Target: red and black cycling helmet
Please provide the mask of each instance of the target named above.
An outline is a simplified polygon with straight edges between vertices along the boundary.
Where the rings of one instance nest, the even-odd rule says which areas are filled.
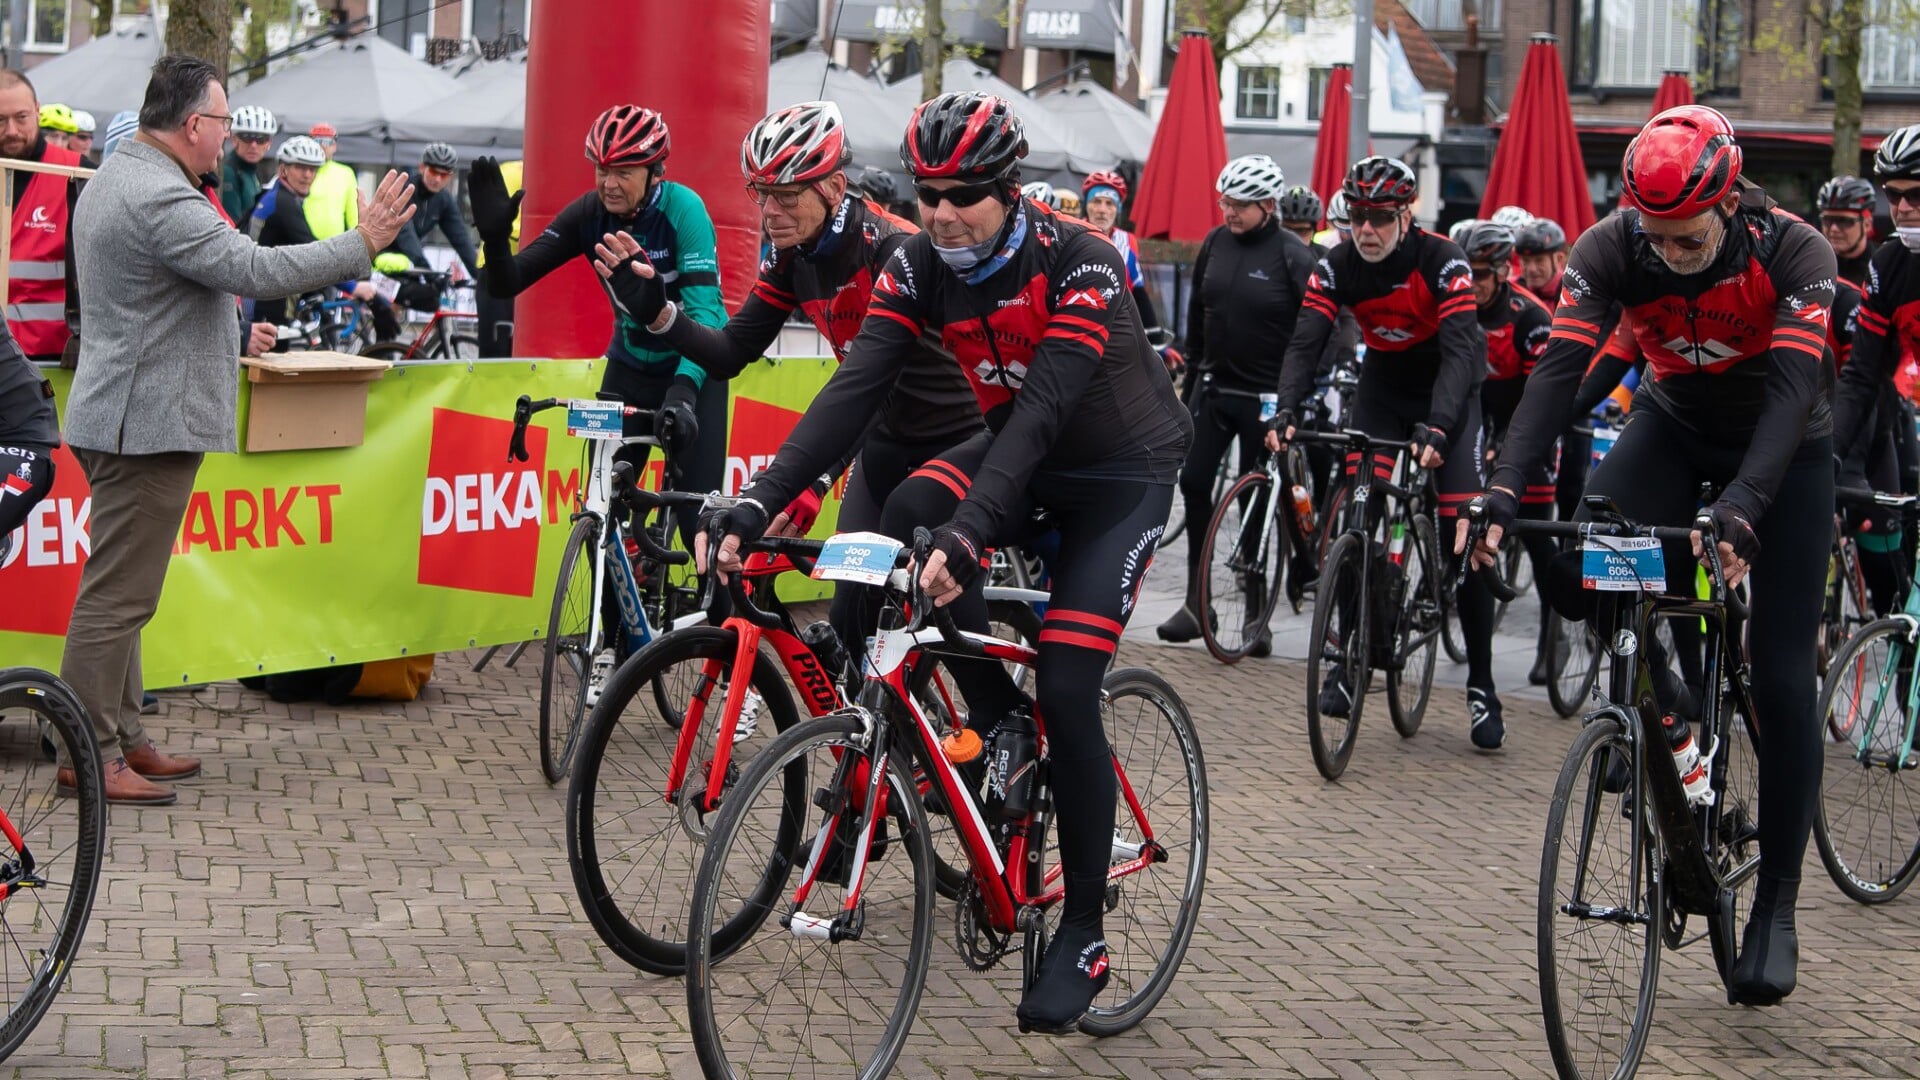
[[[1920,179],[1920,123],[1895,130],[1886,137],[1877,150],[1874,163],[1874,176],[1882,182],[1893,179],[1913,180]]]
[[[1623,189],[1628,202],[1650,218],[1687,219],[1708,212],[1734,191],[1741,172],[1743,153],[1734,138],[1733,128],[1724,115],[1707,106],[1685,104],[1656,115],[1629,144],[1623,159]]]
[[[1816,201],[1817,210],[1821,212],[1872,212],[1876,203],[1875,190],[1869,182],[1859,177],[1849,175],[1829,179],[1818,191]]]
[[[1417,181],[1413,169],[1398,159],[1381,156],[1370,156],[1355,163],[1347,173],[1342,188],[1351,208],[1403,206],[1413,202],[1417,194]]]
[[[813,101],[775,111],[757,123],[742,142],[741,167],[749,183],[765,185],[809,184],[823,180],[841,170],[852,154],[845,140],[845,128],[838,105],[828,101]]]
[[[1118,172],[1110,170],[1097,170],[1089,175],[1083,182],[1081,191],[1084,199],[1094,187],[1110,187],[1118,194],[1120,202],[1124,203],[1128,197],[1129,189],[1127,182]]]
[[[977,91],[947,92],[916,107],[901,146],[901,162],[916,180],[950,178],[972,183],[1000,179],[1017,184],[1019,161],[1029,152],[1023,125],[1006,99]]]
[[[669,131],[664,119],[655,111],[633,105],[618,105],[603,112],[592,125],[585,142],[585,156],[597,166],[607,168],[656,165],[666,160],[670,147]]]

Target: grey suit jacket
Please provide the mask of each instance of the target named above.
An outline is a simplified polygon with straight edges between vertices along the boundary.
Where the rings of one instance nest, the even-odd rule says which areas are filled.
[[[81,345],[65,418],[66,438],[74,447],[128,454],[186,451],[231,452],[237,449],[236,417],[241,344],[235,296],[288,296],[368,274],[372,262],[358,231],[351,230],[321,243],[265,249],[225,222],[206,195],[190,182],[179,164],[161,150],[129,137],[104,163],[77,200],[70,236],[80,295]]]

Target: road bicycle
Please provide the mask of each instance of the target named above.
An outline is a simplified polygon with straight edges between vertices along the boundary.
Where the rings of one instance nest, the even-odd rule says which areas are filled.
[[[1224,663],[1236,662],[1270,639],[1269,623],[1278,605],[1291,556],[1311,544],[1318,531],[1308,486],[1312,481],[1304,447],[1296,445],[1281,454],[1263,453],[1254,471],[1242,474],[1219,499],[1201,542],[1198,602],[1205,617],[1199,620],[1202,639],[1212,656]],[[1293,601],[1297,612],[1302,582],[1294,579]],[[1304,505],[1295,499],[1296,488],[1304,497]]]
[[[1920,790],[1912,776],[1920,761],[1915,745],[1920,702],[1913,676],[1920,625],[1920,597],[1905,566],[1899,566],[1899,593],[1903,608],[1854,630],[1825,672],[1817,709],[1823,721],[1823,775],[1814,837],[1823,863],[1843,893],[1862,904],[1884,903],[1903,893],[1920,871]],[[1916,497],[1842,489],[1839,500],[1873,507],[1872,513],[1899,515],[1913,528]]]
[[[982,972],[1019,952],[1027,981],[1033,979],[1063,887],[1055,846],[1043,716],[994,731],[985,800],[941,750],[941,727],[919,705],[930,654],[1034,664],[1033,647],[958,631],[920,592],[901,545],[826,543],[773,539],[754,546],[767,554],[817,556],[830,577],[851,565],[884,574],[888,606],[860,665],[864,678],[852,706],[792,727],[756,756],[714,821],[692,895],[687,982],[694,1045],[707,1077],[780,1076],[827,1069],[876,1079],[889,1073],[911,1031],[932,961],[937,869],[927,803],[947,807],[969,871],[954,910],[953,941],[967,967]],[[1163,996],[1179,968],[1198,916],[1206,864],[1209,814],[1204,763],[1190,716],[1174,690],[1149,671],[1122,668],[1107,675],[1101,705],[1119,790],[1105,917],[1110,983],[1078,1025],[1082,1032],[1109,1036],[1137,1025]],[[924,559],[931,538],[920,529],[912,549]],[[718,932],[741,926],[740,941],[721,943]]]
[[[398,362],[428,359],[477,359],[480,355],[478,339],[474,331],[477,327],[477,315],[450,307],[446,295],[456,290],[473,291],[477,285],[471,281],[453,282],[451,273],[428,270],[409,270],[395,276],[402,280],[430,286],[440,298],[437,308],[411,341],[389,341],[370,344],[360,351],[361,356]]]
[[[1316,768],[1326,780],[1338,780],[1350,760],[1374,670],[1385,671],[1389,711],[1396,731],[1408,739],[1417,733],[1429,699],[1446,594],[1452,589],[1442,565],[1431,511],[1436,503],[1428,472],[1409,456],[1405,440],[1374,438],[1355,429],[1336,433],[1295,432],[1294,441],[1344,448],[1347,474],[1341,486],[1337,532],[1321,569],[1308,650],[1307,709],[1309,743]],[[1329,715],[1321,711],[1321,690],[1332,682],[1346,702],[1346,716]]]
[[[580,720],[594,705],[618,662],[653,639],[658,630],[697,623],[705,617],[685,576],[672,577],[668,569],[689,563],[687,553],[670,551],[672,524],[665,513],[648,522],[648,506],[631,498],[638,491],[631,464],[613,460],[622,446],[661,446],[655,436],[624,436],[624,425],[630,418],[651,429],[654,413],[612,401],[535,400],[523,394],[516,403],[509,460],[527,462],[526,431],[533,416],[556,407],[569,410],[568,432],[584,439],[581,470],[584,480],[570,519],[573,525],[560,562],[542,653],[539,714],[541,770],[550,785],[564,777],[577,741]],[[664,712],[674,707],[657,683],[655,697]],[[670,454],[663,474],[670,483],[676,471]]]
[[[567,794],[567,850],[577,894],[598,935],[622,960],[652,974],[679,975],[685,970],[687,905],[694,873],[717,809],[739,783],[743,764],[800,718],[789,684],[809,717],[819,717],[846,707],[846,686],[859,684],[843,643],[825,621],[800,628],[773,589],[778,574],[809,568],[805,560],[757,555],[748,560],[744,582],[730,581],[731,613],[715,624],[685,627],[662,635],[616,669],[583,728]],[[1038,641],[1040,618],[1028,604],[989,589],[989,619],[1002,632],[1031,646]],[[965,722],[944,679],[936,673],[921,692],[920,706],[949,730]],[[628,497],[654,509],[725,503],[689,494],[634,491]],[[940,843],[943,893],[958,895],[960,856],[950,843]],[[715,948],[722,951],[740,936],[741,927],[718,928]],[[661,687],[672,708],[663,710],[645,687]],[[758,622],[746,613],[763,612],[772,618]]]
[[[1661,948],[1682,948],[1706,936],[1722,983],[1730,976],[1759,863],[1757,783],[1760,744],[1742,644],[1747,610],[1743,597],[1725,587],[1711,518],[1703,513],[1694,523],[1709,561],[1708,597],[1667,596],[1660,544],[1686,544],[1690,528],[1639,525],[1628,520],[1603,496],[1586,496],[1591,523],[1515,520],[1509,536],[1541,535],[1580,543],[1583,582],[1595,591],[1594,625],[1611,661],[1606,689],[1567,752],[1549,807],[1538,889],[1537,961],[1544,1026],[1555,1067],[1562,1080],[1631,1079],[1643,1055],[1653,1019]],[[1655,687],[1670,658],[1655,632],[1662,620],[1697,619],[1705,622],[1705,684],[1697,726],[1682,718],[1670,724]],[[1485,532],[1485,505],[1477,500],[1467,510],[1476,534]],[[1685,781],[1677,753],[1700,765]],[[1702,918],[1705,931],[1688,936],[1688,917]],[[1500,580],[1488,581],[1496,593],[1512,591]]]
[[[295,303],[291,323],[277,327],[277,341],[294,351],[328,351],[355,354],[370,346],[373,339],[372,320],[366,305],[353,297],[340,295],[337,290],[329,288],[304,295]]]
[[[97,892],[104,850],[106,811],[102,765],[86,710],[72,690],[56,676],[37,669],[17,667],[0,670],[0,958],[0,1061],[16,1050],[40,1022],[67,980],[85,932]],[[75,770],[72,788],[57,781],[56,752]]]

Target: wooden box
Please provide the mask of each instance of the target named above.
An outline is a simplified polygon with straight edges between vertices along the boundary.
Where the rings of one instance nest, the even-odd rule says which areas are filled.
[[[243,358],[251,386],[244,451],[255,452],[359,446],[363,442],[368,386],[392,366],[391,362],[332,352],[295,352]]]

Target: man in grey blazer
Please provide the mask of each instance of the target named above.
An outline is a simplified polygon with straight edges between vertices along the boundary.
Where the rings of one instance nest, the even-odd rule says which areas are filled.
[[[139,634],[157,608],[169,560],[203,453],[235,451],[241,331],[235,296],[285,296],[368,275],[373,254],[385,248],[412,214],[412,189],[403,175],[389,172],[354,229],[321,243],[262,249],[223,220],[198,179],[217,167],[231,117],[219,71],[198,59],[170,54],[154,64],[136,133],[108,158],[76,203],[71,240],[80,287],[82,339],[65,419],[66,435],[92,486],[91,542],[66,640],[61,673],[90,712],[103,761],[108,802],[148,804],[173,803],[175,791],[155,782],[198,775],[200,762],[166,754],[148,738],[140,722]],[[74,776],[63,769],[59,780],[70,789]]]

